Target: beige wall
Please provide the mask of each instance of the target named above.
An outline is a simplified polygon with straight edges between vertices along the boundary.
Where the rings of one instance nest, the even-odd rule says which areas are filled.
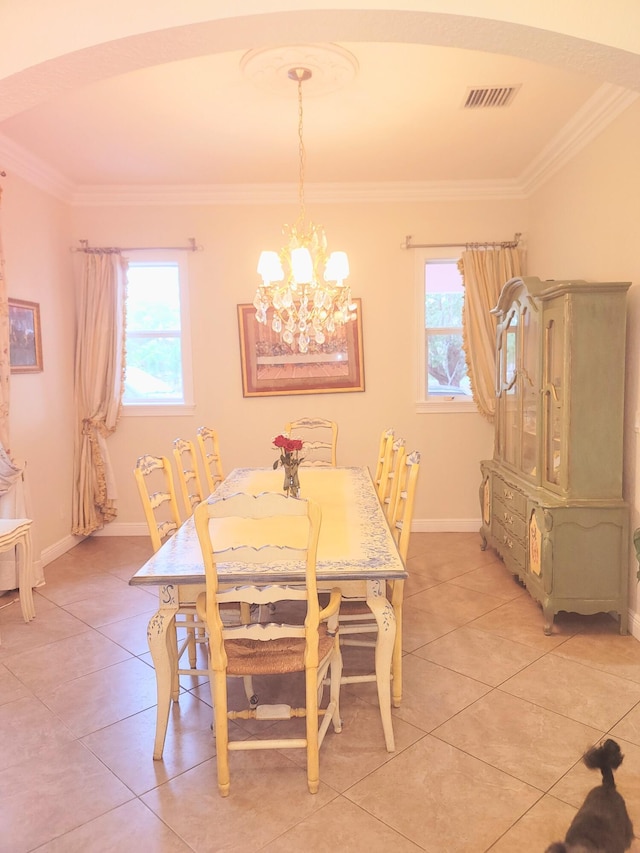
[[[256,263],[262,246],[280,247],[280,226],[297,212],[287,206],[257,207],[250,206],[137,208],[88,208],[74,211],[74,238],[88,238],[93,245],[178,245],[192,235],[205,250],[189,256],[191,317],[195,374],[196,416],[161,418],[124,418],[110,443],[120,496],[120,524],[141,523],[143,519],[130,470],[141,453],[168,454],[174,437],[193,437],[200,423],[218,428],[226,467],[270,465],[275,458],[270,442],[289,419],[304,415],[324,416],[339,422],[339,464],[374,465],[381,430],[392,425],[406,439],[408,448],[421,450],[423,462],[415,511],[416,522],[424,529],[475,529],[478,525],[479,460],[492,454],[492,430],[477,414],[416,414],[415,266],[413,253],[399,248],[406,234],[413,234],[416,241],[441,242],[508,238],[517,230],[526,230],[524,201],[414,204],[312,205],[307,213],[326,226],[330,247],[349,250],[353,294],[362,297],[366,392],[243,399],[236,315],[236,303],[251,302],[257,284]]]
[[[13,376],[11,418],[13,453],[29,462],[33,511],[43,549],[55,550],[69,535],[73,432],[72,397],[74,323],[71,243],[86,237],[94,244],[177,245],[193,235],[205,250],[189,256],[196,404],[195,416],[168,418],[124,418],[111,444],[121,503],[118,522],[125,529],[141,528],[142,519],[130,471],[140,452],[167,453],[175,436],[193,436],[199,423],[218,427],[227,466],[269,464],[273,458],[269,440],[292,415],[317,414],[334,418],[340,422],[340,463],[373,464],[380,429],[392,425],[407,438],[409,447],[422,450],[424,463],[415,515],[419,528],[471,528],[477,522],[478,461],[492,453],[492,429],[475,414],[415,414],[415,326],[414,255],[399,247],[406,233],[426,242],[504,238],[519,230],[525,233],[528,250],[528,271],[543,278],[575,277],[630,280],[628,338],[624,490],[631,507],[631,530],[640,525],[639,467],[635,426],[639,412],[640,265],[634,241],[640,216],[640,175],[635,142],[640,136],[640,106],[635,104],[526,202],[446,202],[422,204],[317,205],[308,212],[326,227],[331,246],[350,251],[353,293],[363,298],[366,386],[365,393],[250,399],[242,398],[235,304],[251,301],[256,282],[255,262],[262,245],[278,245],[280,224],[292,216],[288,206],[68,208],[13,176],[4,180],[2,223],[9,294],[41,303],[45,370],[42,374]],[[631,610],[637,611],[635,559],[630,543]]]
[[[11,450],[14,457],[26,460],[36,543],[45,551],[68,538],[71,524],[70,500],[72,476],[73,416],[73,341],[75,324],[68,207],[12,175],[3,180],[2,225],[8,296],[40,303],[44,369],[42,373],[12,375],[10,413]]]
[[[176,435],[192,436],[201,422],[219,427],[226,466],[269,464],[273,458],[269,440],[292,415],[317,414],[334,418],[340,422],[340,462],[373,465],[380,430],[390,424],[406,437],[409,447],[422,450],[424,462],[415,515],[419,528],[469,529],[477,522],[478,461],[492,453],[492,429],[475,414],[415,414],[415,328],[414,255],[399,246],[407,233],[424,242],[504,238],[523,230],[528,246],[528,271],[543,278],[577,277],[631,280],[628,332],[625,495],[631,506],[631,530],[640,525],[640,500],[636,421],[640,409],[638,344],[640,336],[640,266],[634,240],[640,212],[640,173],[634,141],[640,136],[640,106],[635,104],[526,202],[438,202],[419,204],[317,205],[308,212],[325,225],[331,246],[350,251],[353,292],[363,298],[366,387],[365,393],[246,399],[242,398],[235,304],[251,301],[256,282],[255,262],[262,245],[278,245],[280,225],[293,215],[287,206],[68,208],[13,176],[4,180],[2,225],[10,295],[41,303],[45,372],[13,377],[11,420],[13,453],[29,460],[34,515],[44,550],[54,548],[69,535],[72,454],[73,298],[70,245],[82,237],[94,244],[177,245],[193,235],[204,250],[189,257],[196,402],[195,416],[168,418],[124,418],[111,443],[120,497],[119,525],[141,527],[142,519],[131,477],[132,466],[140,452],[167,453]],[[635,559],[631,560],[632,609],[636,610]]]
[[[636,423],[640,423],[640,255],[637,248],[640,223],[640,162],[638,158],[638,141],[640,137],[640,105],[636,103],[531,198],[529,270],[542,278],[582,278],[594,280],[620,280],[633,282],[628,298],[624,495],[631,507],[631,532],[640,525],[640,466]],[[636,573],[638,566],[630,540],[630,608],[635,613],[638,609]]]

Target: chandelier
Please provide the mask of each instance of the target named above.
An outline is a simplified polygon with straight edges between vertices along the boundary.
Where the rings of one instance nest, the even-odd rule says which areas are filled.
[[[302,83],[312,77],[311,71],[304,67],[293,67],[288,72],[288,77],[297,83],[298,93],[299,183],[298,189],[299,215],[296,224],[282,226],[287,244],[279,251],[263,251],[260,256],[257,270],[263,281],[257,288],[253,304],[256,309],[256,321],[271,327],[292,350],[306,353],[313,344],[320,346],[334,333],[337,327],[355,318],[356,305],[352,303],[350,289],[345,280],[349,274],[349,264],[346,252],[336,251],[328,255],[326,236],[322,227],[305,221],[304,180],[305,153],[303,135]]]

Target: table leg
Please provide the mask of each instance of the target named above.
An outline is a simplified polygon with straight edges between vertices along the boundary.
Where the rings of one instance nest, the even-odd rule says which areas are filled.
[[[147,637],[156,675],[157,693],[157,707],[156,730],[153,756],[154,760],[160,760],[162,757],[172,699],[177,702],[179,687],[174,676],[177,667],[175,647],[175,616],[177,608],[177,602],[172,594],[166,595],[167,587],[161,589],[161,607],[151,619],[148,626]]]
[[[401,706],[403,681],[402,664],[402,630],[403,614],[404,580],[396,579],[393,583],[392,589],[391,602],[394,612],[396,620],[396,632],[393,655],[392,666],[392,672],[393,676],[392,685],[392,698],[393,706],[397,708]]]
[[[375,651],[375,663],[376,681],[381,718],[387,751],[391,752],[395,751],[395,744],[392,724],[391,707],[391,668],[396,632],[396,622],[393,609],[386,597],[386,582],[382,580],[367,580],[367,604],[373,613],[378,629]]]

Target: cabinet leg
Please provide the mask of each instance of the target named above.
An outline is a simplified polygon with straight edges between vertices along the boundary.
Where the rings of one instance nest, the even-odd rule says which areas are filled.
[[[628,614],[626,608],[622,611],[619,613],[620,634],[625,636],[628,632]]]
[[[484,551],[487,549],[488,542],[486,537],[482,531],[480,531],[481,540],[481,550]]]
[[[543,607],[543,612],[544,622],[543,631],[546,636],[552,635],[552,630],[554,619],[554,613],[549,609]]]

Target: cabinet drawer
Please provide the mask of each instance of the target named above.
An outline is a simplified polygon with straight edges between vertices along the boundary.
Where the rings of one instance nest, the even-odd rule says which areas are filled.
[[[524,518],[526,513],[526,495],[499,477],[494,477],[494,493],[497,499],[501,501],[507,510],[511,510],[518,515]]]
[[[511,534],[516,538],[522,542],[526,542],[527,536],[527,527],[525,519],[520,515],[516,513],[515,504],[506,505],[499,499],[494,502],[493,514],[505,529],[507,533]]]
[[[506,564],[513,563],[523,572],[526,564],[526,555],[525,544],[517,540],[512,533],[503,526],[498,519],[494,518],[492,526],[492,533],[497,544],[497,549],[504,559]],[[509,567],[515,570],[514,566]]]

